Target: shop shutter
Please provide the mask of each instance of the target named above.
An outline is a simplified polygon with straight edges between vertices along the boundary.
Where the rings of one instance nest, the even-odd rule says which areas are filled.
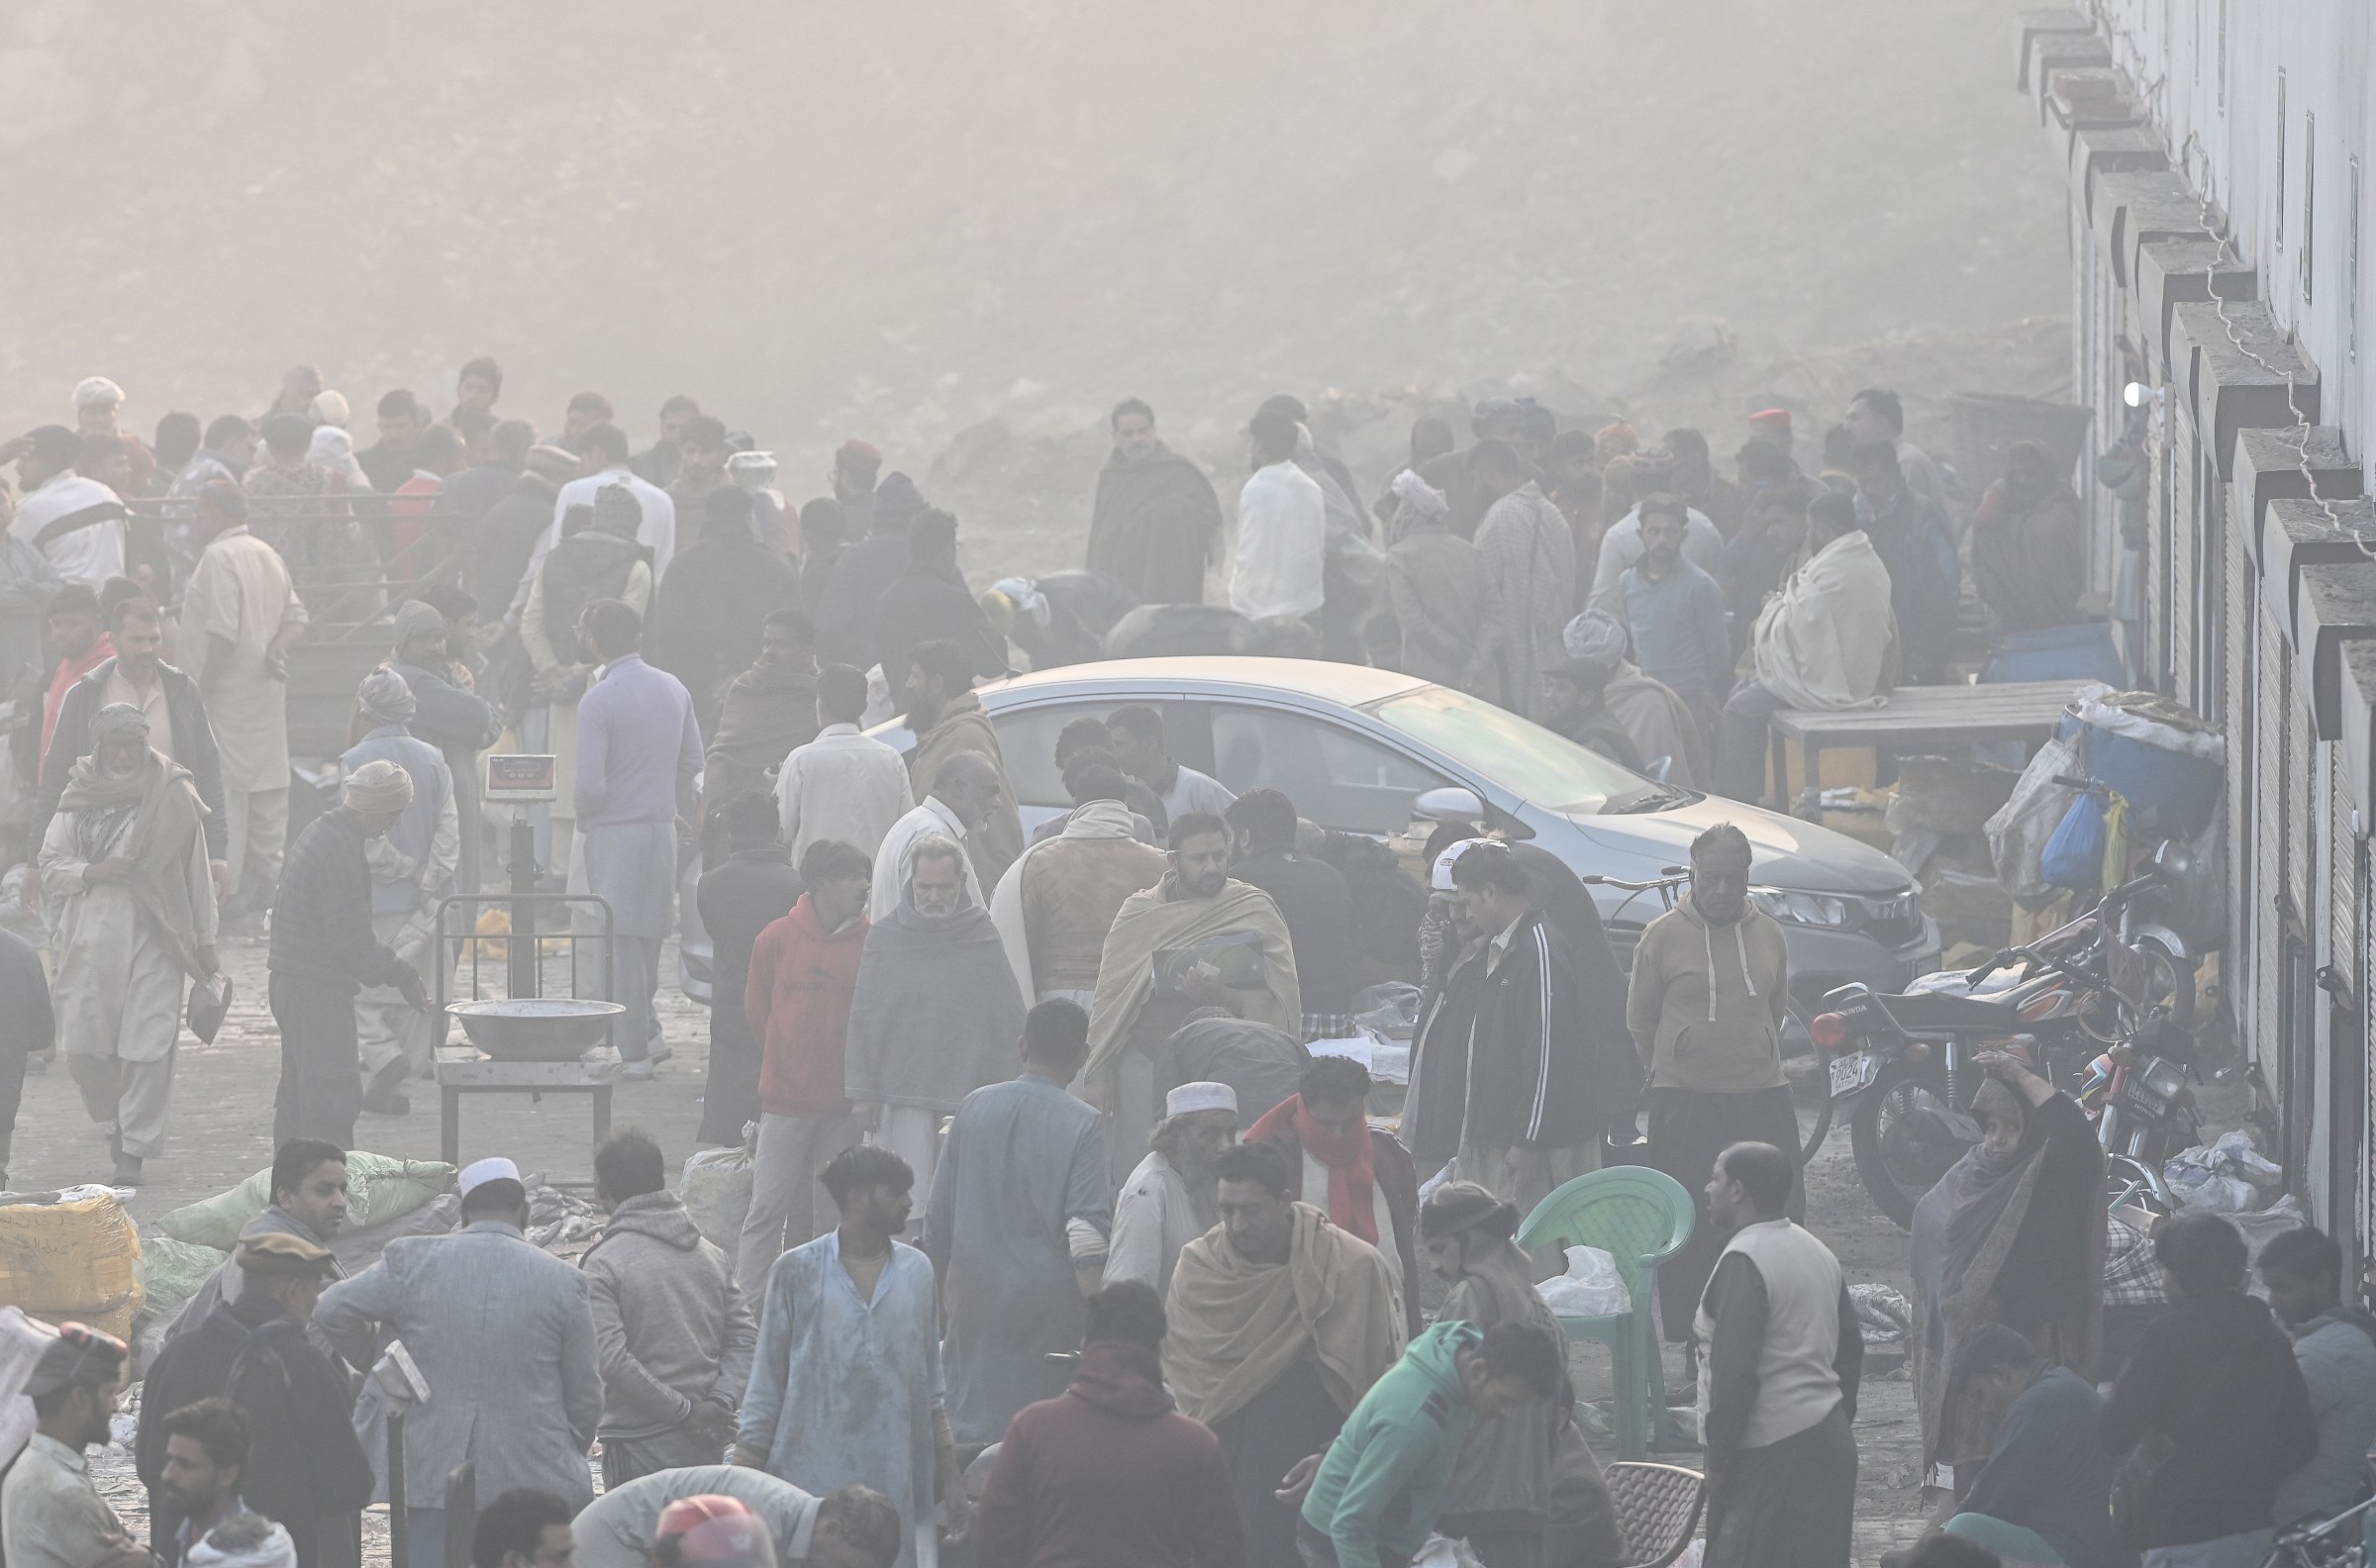
[[[2319,922],[2312,896],[2316,868],[2314,775],[2314,728],[2309,711],[2309,695],[2291,681],[2289,664],[2287,730],[2286,780],[2280,804],[2286,827],[2284,882],[2305,942],[2315,941]]]
[[[2229,890],[2228,931],[2225,977],[2229,996],[2240,1001],[2254,956],[2257,908],[2251,891],[2257,854],[2245,852],[2256,844],[2254,806],[2259,794],[2255,765],[2264,752],[2258,748],[2258,711],[2254,657],[2258,611],[2257,581],[2237,531],[2226,530],[2225,692],[2218,722],[2228,737],[2227,785],[2222,806],[2226,812]]]
[[[2283,981],[2281,923],[2273,906],[2282,881],[2282,773],[2287,737],[2288,664],[2285,647],[2272,617],[2259,616],[2256,763],[2256,793],[2252,821],[2251,924],[2254,934],[2248,1011],[2237,998],[2238,1022],[2249,1029],[2249,1046],[2274,1085],[2283,1067],[2278,1029]]]
[[[2357,808],[2342,761],[2342,746],[2329,746],[2329,853],[2327,898],[2328,960],[2348,993],[2356,997],[2361,985],[2361,938],[2357,836],[2352,824]]]
[[[2169,667],[2168,532],[2168,497],[2164,479],[2166,435],[2152,435],[2150,426],[2144,452],[2148,487],[2145,516],[2142,607],[2144,659],[2139,673],[2146,687],[2164,690]]]
[[[2198,633],[2198,535],[2195,503],[2196,443],[2190,423],[2175,422],[2170,434],[2173,449],[2169,470],[2172,491],[2168,497],[2170,581],[2169,689],[2180,703],[2203,712],[2207,698],[2196,680],[2195,652]]]

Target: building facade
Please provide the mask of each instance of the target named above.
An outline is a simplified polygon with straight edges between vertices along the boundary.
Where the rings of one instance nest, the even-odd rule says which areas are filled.
[[[2376,163],[2368,7],[2336,0],[2093,0],[2079,9],[2022,13],[2015,25],[2016,84],[2036,102],[2040,129],[2067,157],[2075,395],[2093,411],[2096,449],[2125,457],[2142,492],[2089,487],[2098,565],[2123,620],[2132,675],[2210,718],[2227,736],[2228,939],[2219,971],[2239,1038],[2276,1113],[2290,1185],[2360,1264],[2370,1253],[2372,1076],[2370,819],[2376,815],[2376,506],[2365,498],[2376,348],[2363,270],[2363,166]]]

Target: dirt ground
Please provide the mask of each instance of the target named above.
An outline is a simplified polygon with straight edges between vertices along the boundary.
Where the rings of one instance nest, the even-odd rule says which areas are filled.
[[[217,1194],[269,1164],[271,1101],[277,1074],[277,1035],[266,1004],[263,943],[249,936],[225,945],[240,993],[215,1043],[202,1047],[185,1034],[177,1068],[169,1151],[148,1165],[148,1182],[126,1200],[137,1222],[147,1224],[180,1206]],[[1858,1563],[1873,1564],[1881,1552],[1912,1539],[1920,1510],[1918,1438],[1907,1375],[1900,1369],[1867,1381],[1855,1426],[1860,1445]],[[461,1148],[463,1160],[500,1153],[561,1182],[591,1180],[589,1106],[581,1096],[480,1097],[465,1102]],[[613,1125],[644,1127],[678,1164],[693,1149],[707,1058],[707,1016],[676,989],[673,948],[664,960],[660,1012],[674,1056],[650,1083],[619,1086]],[[1856,1178],[1844,1128],[1837,1128],[1808,1167],[1810,1224],[1838,1254],[1851,1281],[1879,1280],[1906,1291],[1906,1237],[1870,1204]],[[11,1188],[30,1192],[106,1179],[111,1162],[61,1065],[29,1080],[8,1176]],[[440,1153],[437,1095],[416,1084],[406,1118],[365,1117],[358,1127],[358,1143],[379,1153],[431,1160]],[[103,1493],[140,1534],[146,1531],[146,1504],[125,1445],[94,1453],[94,1472]],[[1607,1368],[1596,1346],[1579,1346],[1575,1371],[1585,1394],[1607,1394]],[[370,1561],[385,1563],[385,1515],[374,1513],[365,1520]],[[1669,1387],[1683,1388],[1680,1352],[1668,1349]],[[1802,1080],[1802,1116],[1812,1120],[1812,1085]],[[119,1421],[120,1435],[129,1442],[130,1421]]]

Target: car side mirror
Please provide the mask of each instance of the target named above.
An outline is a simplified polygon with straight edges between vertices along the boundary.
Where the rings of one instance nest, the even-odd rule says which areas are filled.
[[[1474,792],[1464,787],[1444,786],[1421,792],[1415,799],[1413,809],[1418,816],[1440,822],[1480,823],[1486,816],[1486,806]]]

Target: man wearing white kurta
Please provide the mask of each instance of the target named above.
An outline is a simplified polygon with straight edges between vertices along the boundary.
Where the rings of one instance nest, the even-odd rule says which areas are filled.
[[[1138,1281],[1166,1298],[1180,1250],[1213,1227],[1219,1217],[1213,1163],[1234,1141],[1238,1124],[1237,1096],[1229,1084],[1191,1081],[1167,1092],[1164,1119],[1153,1131],[1150,1150],[1117,1195],[1104,1282]]]
[[[286,649],[303,634],[308,618],[280,554],[247,528],[247,498],[235,485],[220,481],[204,487],[199,496],[192,532],[206,541],[185,591],[182,613],[182,654],[199,685],[220,750],[228,833],[229,907],[261,907],[278,881],[286,848],[290,770],[287,729]]]
[[[1326,498],[1321,486],[1294,462],[1301,427],[1283,414],[1263,413],[1252,421],[1251,436],[1257,468],[1240,492],[1235,553],[1229,587],[1229,608],[1251,620],[1306,617],[1323,609],[1327,527]]]
[[[109,705],[91,720],[92,752],[75,762],[56,814],[48,826],[37,864],[56,966],[51,988],[59,1042],[90,1117],[108,1130],[117,1159],[112,1179],[119,1186],[139,1183],[144,1159],[161,1152],[185,977],[205,979],[216,973],[214,885],[200,824],[205,812],[185,772],[148,747],[147,721],[129,705]]]

